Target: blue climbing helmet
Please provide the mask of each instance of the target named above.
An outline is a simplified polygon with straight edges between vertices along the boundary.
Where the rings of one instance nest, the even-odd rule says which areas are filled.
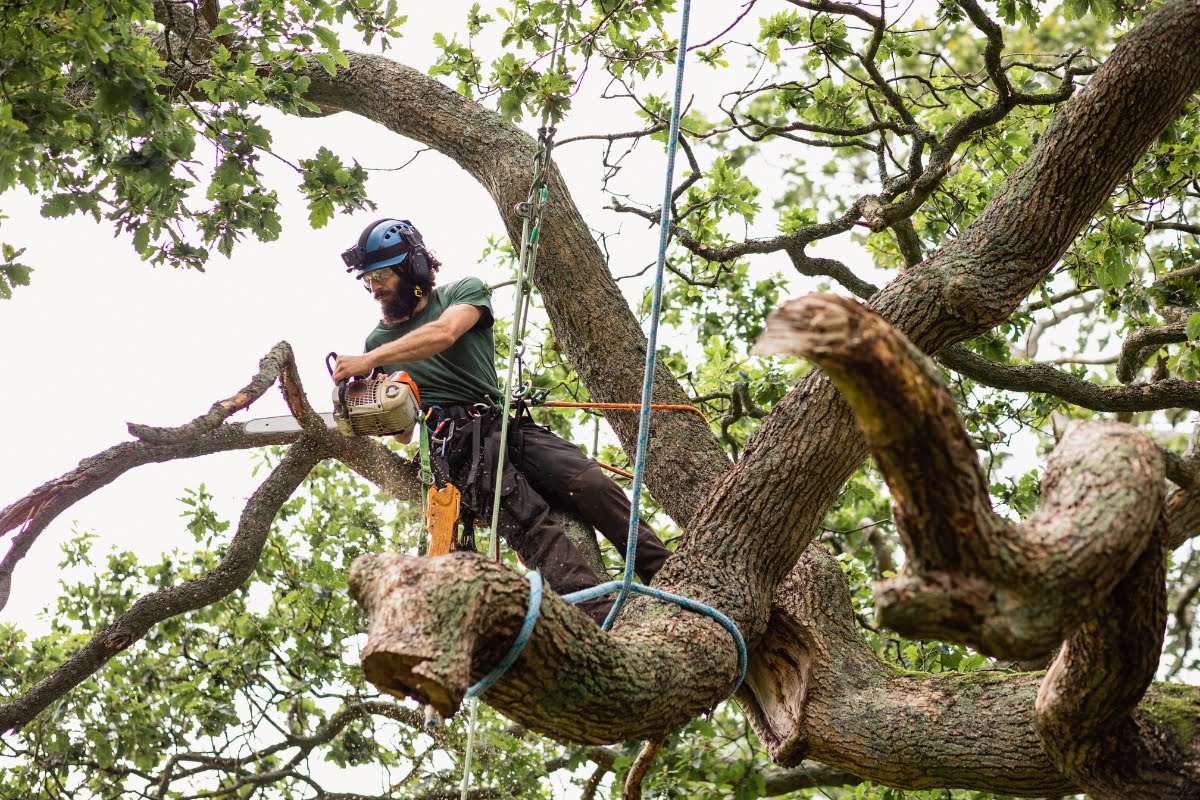
[[[428,251],[419,232],[408,220],[385,218],[371,223],[362,232],[356,244],[343,252],[341,256],[347,272],[353,272],[355,277],[360,279],[368,273],[379,269],[390,268],[399,275],[410,279],[414,285],[427,289],[431,286],[431,263]]]

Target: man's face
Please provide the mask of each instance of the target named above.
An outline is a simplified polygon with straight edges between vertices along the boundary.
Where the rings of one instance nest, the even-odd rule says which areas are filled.
[[[411,282],[402,278],[390,268],[381,268],[367,273],[362,279],[364,286],[373,296],[380,305],[385,321],[394,322],[404,320],[411,316],[419,300],[414,294]]]

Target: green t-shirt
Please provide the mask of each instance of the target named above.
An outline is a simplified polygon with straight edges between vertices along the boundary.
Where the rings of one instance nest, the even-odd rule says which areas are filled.
[[[500,392],[494,358],[493,319],[488,288],[479,278],[468,277],[443,287],[435,287],[425,307],[404,322],[389,326],[381,322],[367,337],[364,351],[371,351],[439,318],[451,305],[464,304],[476,306],[483,312],[480,321],[443,352],[423,360],[390,364],[379,367],[378,371],[387,374],[400,370],[406,371],[417,384],[423,406],[484,402],[487,397],[493,403],[499,400]]]

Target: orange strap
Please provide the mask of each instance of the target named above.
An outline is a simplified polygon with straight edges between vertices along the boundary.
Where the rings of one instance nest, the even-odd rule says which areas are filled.
[[[461,494],[453,484],[447,484],[441,491],[435,486],[431,486],[427,495],[426,514],[427,526],[430,534],[429,557],[451,553],[454,547],[454,534],[460,516]]]
[[[629,479],[634,478],[633,474],[625,470],[602,462],[596,461],[597,465],[604,469]]]

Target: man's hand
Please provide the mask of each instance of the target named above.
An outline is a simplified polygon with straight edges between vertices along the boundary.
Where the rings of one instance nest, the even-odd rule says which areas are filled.
[[[367,377],[377,365],[373,356],[369,353],[362,355],[338,355],[332,376],[335,383],[357,376]]]

